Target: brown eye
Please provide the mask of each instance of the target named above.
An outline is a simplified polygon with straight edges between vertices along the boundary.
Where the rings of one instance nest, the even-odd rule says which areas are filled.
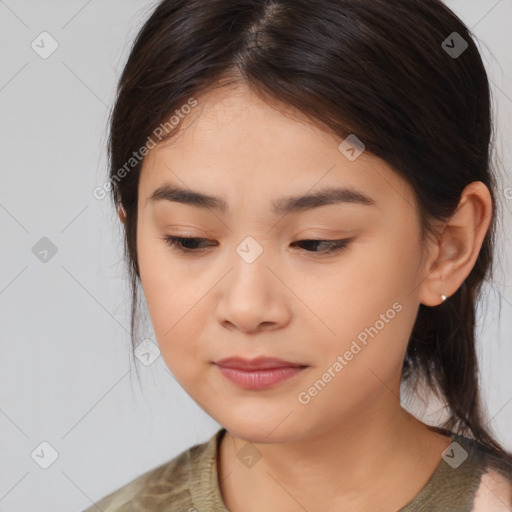
[[[304,246],[304,250],[308,252],[324,254],[330,254],[338,252],[347,247],[351,240],[309,240],[300,240],[292,243],[291,246]],[[174,249],[184,253],[201,252],[201,250],[209,247],[203,243],[210,241],[207,238],[189,237],[165,236],[164,239],[166,243]],[[319,247],[320,247],[319,251],[314,249]]]
[[[318,250],[304,249],[308,252],[328,254],[337,252],[342,250],[348,245],[351,240],[301,240],[293,243],[292,245],[304,245],[309,248],[313,247],[313,248],[323,243],[325,248],[326,245],[328,249]]]
[[[204,238],[190,237],[185,237],[165,236],[164,239],[168,245],[170,245],[172,248],[182,252],[200,252],[200,248],[201,249],[205,247],[197,247],[197,245],[209,240]]]

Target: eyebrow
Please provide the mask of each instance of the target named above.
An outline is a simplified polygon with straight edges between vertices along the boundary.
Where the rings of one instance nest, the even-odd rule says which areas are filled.
[[[326,188],[314,193],[300,196],[294,196],[282,198],[271,203],[272,211],[275,215],[281,215],[308,210],[328,205],[347,203],[368,206],[376,206],[376,202],[371,198],[364,194],[356,190],[345,187],[340,187],[336,188]],[[228,211],[228,204],[224,199],[189,189],[185,189],[168,184],[164,184],[156,189],[146,200],[146,202],[154,203],[162,200],[191,205],[203,209],[212,209],[224,213]]]

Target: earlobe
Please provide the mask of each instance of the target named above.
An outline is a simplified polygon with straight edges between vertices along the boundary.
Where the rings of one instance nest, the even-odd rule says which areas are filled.
[[[460,247],[460,240],[457,239],[452,228],[448,222],[434,243],[435,253],[425,265],[424,270],[428,275],[424,278],[418,290],[418,298],[421,303],[427,306],[432,307],[440,305],[450,296],[457,291],[458,285],[453,286],[451,283],[454,269],[457,263],[467,252]]]
[[[443,231],[438,240],[437,254],[434,262],[425,269],[428,275],[421,284],[418,297],[421,303],[427,306],[436,306],[445,301],[442,296],[449,297],[456,292],[473,269],[489,226],[492,215],[492,200],[488,189],[482,182],[473,182],[465,188],[455,212],[446,223]]]
[[[120,204],[118,208],[118,214],[121,221],[124,225],[126,222],[126,212],[121,204]]]

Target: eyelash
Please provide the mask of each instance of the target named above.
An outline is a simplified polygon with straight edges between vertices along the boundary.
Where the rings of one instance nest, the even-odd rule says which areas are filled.
[[[325,240],[305,239],[294,242],[294,244],[298,244],[307,242],[320,243],[324,242],[330,245],[329,249],[322,251],[306,251],[310,253],[329,254],[332,254],[340,252],[348,246],[352,239],[344,240]],[[185,241],[208,241],[204,238],[194,237],[186,237],[166,236],[162,238],[172,249],[182,253],[197,253],[201,252],[201,249],[192,249],[183,247],[182,242]]]

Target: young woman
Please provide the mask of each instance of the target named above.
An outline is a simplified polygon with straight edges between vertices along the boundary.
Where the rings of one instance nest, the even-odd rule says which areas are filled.
[[[207,442],[194,446],[93,504],[87,512],[199,511],[261,512],[266,510],[359,512],[508,511],[512,506],[512,458],[489,430],[481,401],[475,345],[475,308],[483,281],[491,276],[498,203],[490,156],[492,128],[489,83],[479,52],[466,26],[439,0],[162,0],[137,37],[121,77],[111,121],[109,188],[123,225],[133,293],[132,337],[137,346],[137,297],[141,285],[162,357],[182,387],[222,428]],[[445,418],[436,425],[426,424],[402,406],[404,393],[442,403]]]

